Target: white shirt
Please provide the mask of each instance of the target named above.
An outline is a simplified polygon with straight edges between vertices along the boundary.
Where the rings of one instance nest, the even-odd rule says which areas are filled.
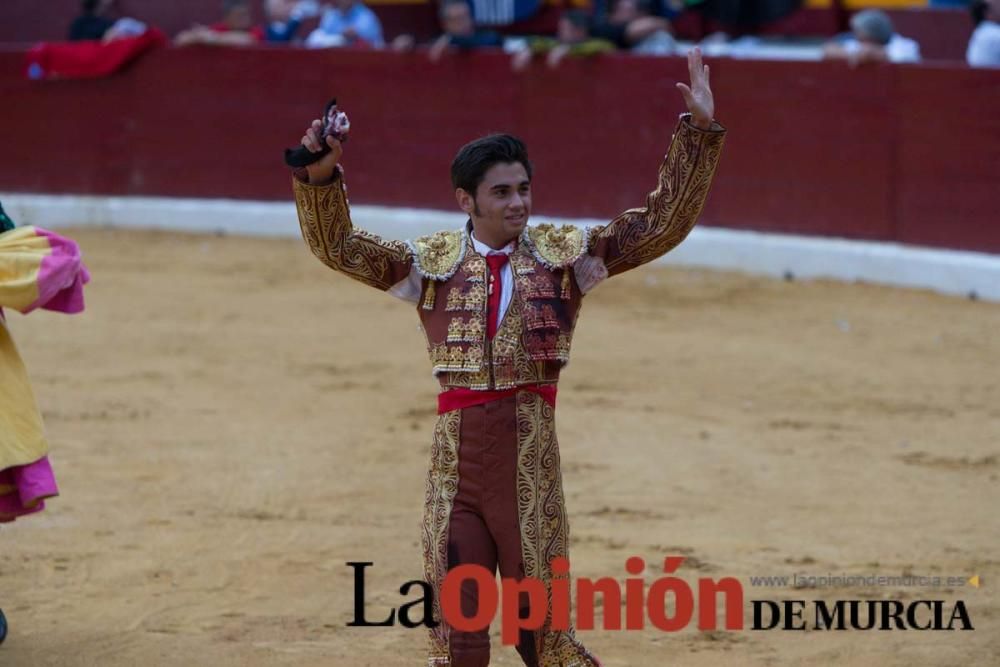
[[[414,265],[407,277],[389,289],[388,293],[405,301],[413,303],[419,302],[422,289],[422,276]],[[502,320],[512,300],[514,285],[513,270],[509,261],[501,268],[501,286],[498,325]],[[499,250],[495,250],[477,239],[473,231],[471,238],[475,251],[484,257],[492,252],[498,252],[510,255],[515,247],[515,241],[512,241]]]
[[[977,26],[970,39],[966,56],[968,64],[973,67],[1000,67],[1000,23],[984,20]]]
[[[897,34],[893,34],[888,44],[884,47],[888,61],[892,63],[913,63],[920,62],[921,58],[919,46],[917,42],[912,39]],[[860,44],[858,40],[852,37],[846,40],[842,46],[849,53],[856,53],[860,48]]]

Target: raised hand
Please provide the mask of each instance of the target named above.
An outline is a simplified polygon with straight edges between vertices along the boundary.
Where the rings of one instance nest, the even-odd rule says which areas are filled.
[[[343,151],[341,142],[332,136],[327,136],[325,141],[332,151],[318,161],[306,167],[310,183],[317,184],[323,184],[332,180],[335,170]],[[301,140],[301,144],[311,152],[315,153],[322,150],[321,144],[323,129],[323,122],[317,119],[313,121],[306,133]]]
[[[710,73],[709,66],[702,63],[701,51],[697,47],[688,52],[688,60],[689,74],[691,83],[690,87],[680,81],[676,85],[680,91],[691,114],[691,123],[702,129],[710,129],[714,115],[714,101],[709,82]]]

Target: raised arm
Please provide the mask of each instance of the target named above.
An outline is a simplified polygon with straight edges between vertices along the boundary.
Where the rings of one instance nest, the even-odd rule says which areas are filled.
[[[293,185],[298,216],[303,237],[313,254],[329,267],[361,282],[384,291],[407,279],[411,272],[413,261],[411,252],[406,244],[400,241],[384,240],[375,235],[353,227],[341,169],[338,164],[342,151],[341,143],[330,136],[327,141],[332,151],[321,160],[294,175]],[[318,139],[321,121],[315,121],[302,140],[302,144],[314,152],[321,150]]]
[[[595,268],[591,261],[587,272],[596,278],[614,275],[641,265],[663,255],[683,241],[696,222],[705,202],[719,159],[725,136],[725,129],[713,120],[714,103],[709,85],[708,66],[701,63],[700,52],[695,48],[688,57],[692,85],[678,84],[690,111],[678,121],[669,149],[659,169],[657,187],[648,195],[645,207],[626,210],[608,224],[592,231],[588,241],[588,255],[601,260],[604,266]]]

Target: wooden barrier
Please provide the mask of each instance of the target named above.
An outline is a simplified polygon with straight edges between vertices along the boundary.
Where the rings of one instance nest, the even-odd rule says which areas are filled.
[[[512,73],[507,56],[480,53],[449,58],[433,66],[424,56],[367,52],[193,49],[156,51],[121,74],[102,80],[31,82],[21,78],[23,53],[0,53],[4,130],[0,137],[0,189],[7,191],[288,200],[290,176],[280,160],[283,147],[294,144],[330,94],[337,94],[352,117],[354,131],[344,159],[353,202],[446,209],[455,207],[447,172],[454,153],[466,141],[490,131],[510,131],[525,138],[536,167],[536,210],[552,215],[608,218],[644,200],[683,103],[673,84],[687,76],[685,60],[609,56],[565,63],[555,72],[540,63],[523,74]],[[745,229],[902,242],[1000,253],[996,172],[1000,153],[1000,72],[929,66],[882,66],[852,70],[841,64],[719,60],[712,63],[719,119],[731,129],[728,144],[704,217],[705,224]]]

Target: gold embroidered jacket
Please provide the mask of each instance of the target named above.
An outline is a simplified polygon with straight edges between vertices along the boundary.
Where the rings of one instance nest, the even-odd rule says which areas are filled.
[[[585,229],[569,226],[536,225],[525,229],[511,258],[515,293],[492,342],[485,337],[488,271],[485,259],[473,250],[468,228],[437,233],[406,242],[387,240],[353,227],[343,183],[339,173],[332,184],[316,187],[294,179],[295,197],[302,234],[314,254],[328,266],[355,279],[384,291],[406,281],[415,270],[422,281],[418,305],[433,369],[444,387],[468,387],[474,389],[504,389],[526,384],[556,382],[562,366],[568,362],[573,331],[583,295],[606,277],[640,266],[668,252],[686,238],[703,208],[724,142],[725,130],[716,123],[707,131],[693,127],[686,116],[680,119],[660,170],[657,186],[647,197],[646,206],[625,211],[608,224]]]

